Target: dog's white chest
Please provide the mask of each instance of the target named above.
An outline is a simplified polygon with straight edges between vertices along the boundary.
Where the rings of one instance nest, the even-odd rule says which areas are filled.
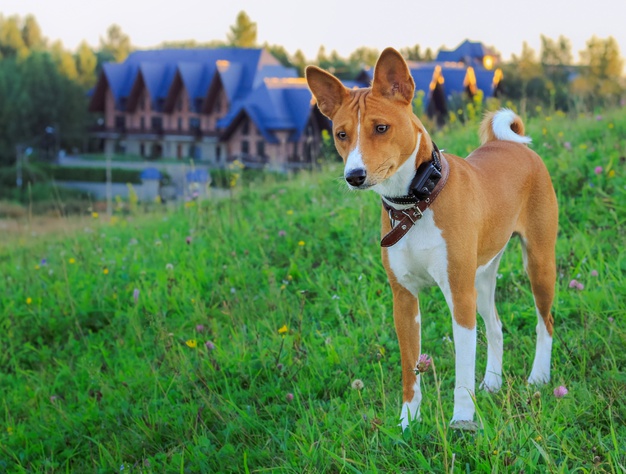
[[[428,209],[424,213],[423,218],[398,242],[388,249],[389,264],[399,283],[416,296],[420,289],[436,283],[441,286],[441,282],[447,282],[447,253],[446,244],[440,229],[435,226],[432,210]]]

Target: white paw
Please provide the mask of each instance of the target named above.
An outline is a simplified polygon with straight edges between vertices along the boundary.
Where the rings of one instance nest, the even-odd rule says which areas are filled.
[[[410,423],[416,420],[420,420],[420,412],[419,407],[414,404],[404,403],[402,409],[400,417],[400,423],[399,425],[403,431],[408,427]]]
[[[531,374],[528,379],[528,383],[534,385],[543,385],[549,383],[550,379],[550,375],[549,371],[548,373],[537,371],[538,372],[532,371]]]
[[[488,392],[495,393],[499,391],[502,385],[502,377],[496,374],[492,373],[487,373],[484,379],[480,385],[480,389]]]
[[[472,420],[452,420],[450,423],[450,428],[457,430],[477,432],[480,428],[478,424]]]

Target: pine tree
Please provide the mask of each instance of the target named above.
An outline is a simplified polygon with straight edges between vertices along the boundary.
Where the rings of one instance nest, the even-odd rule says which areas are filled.
[[[256,47],[257,43],[257,23],[252,21],[245,11],[240,11],[236,19],[236,24],[230,27],[230,32],[227,36],[228,43],[233,46],[248,48]]]

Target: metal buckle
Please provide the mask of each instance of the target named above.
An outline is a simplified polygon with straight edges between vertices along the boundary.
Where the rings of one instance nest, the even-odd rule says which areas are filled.
[[[420,209],[416,206],[415,207],[407,209],[402,211],[402,214],[409,218],[413,224],[414,224],[423,217],[423,214]]]

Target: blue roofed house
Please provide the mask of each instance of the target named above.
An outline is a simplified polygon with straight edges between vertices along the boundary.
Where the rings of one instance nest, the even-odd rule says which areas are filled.
[[[103,114],[102,124],[94,133],[106,151],[142,156],[148,158],[191,158],[222,166],[236,158],[246,163],[284,167],[312,162],[317,155],[321,139],[321,129],[329,127],[327,120],[321,116],[303,79],[299,79],[294,69],[285,67],[265,49],[229,48],[210,49],[170,49],[133,52],[122,64],[105,63],[92,94],[89,110]]]
[[[473,42],[466,40],[453,50],[440,50],[434,61],[426,62],[407,61],[412,76],[416,86],[416,94],[422,93],[424,110],[428,115],[441,123],[448,117],[448,109],[458,96],[472,97],[481,89],[484,98],[498,96],[502,72],[497,67],[498,58],[497,54],[479,42]],[[368,86],[373,78],[373,68],[364,68],[355,80],[363,86]]]

